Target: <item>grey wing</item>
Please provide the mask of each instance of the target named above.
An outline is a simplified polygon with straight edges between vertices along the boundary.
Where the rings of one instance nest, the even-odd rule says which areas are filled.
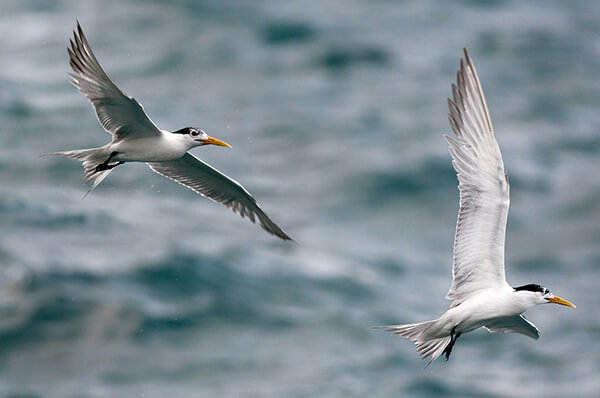
[[[142,107],[134,98],[128,96],[117,87],[106,74],[96,59],[79,23],[77,23],[77,30],[74,34],[74,41],[70,40],[71,48],[67,48],[70,59],[70,65],[75,74],[68,73],[73,84],[93,105],[99,121],[105,130],[113,135],[113,141],[127,137],[134,137],[139,138],[160,135],[161,133],[157,126],[149,119]]]
[[[527,320],[522,314],[513,316],[498,318],[483,326],[491,333],[517,333],[522,334],[537,340],[539,337],[539,331],[535,325]]]
[[[448,99],[449,109],[449,121],[456,138],[446,137],[459,183],[460,205],[455,235],[453,259],[453,282],[446,297],[460,301],[474,291],[505,284],[504,255],[505,232],[509,203],[509,185],[505,172],[500,150],[496,140],[483,93],[473,62],[465,49],[465,60],[461,59],[460,68],[457,74],[457,85],[452,85],[453,99]]]
[[[292,240],[282,229],[275,224],[259,206],[255,200],[242,185],[188,153],[181,158],[175,160],[162,162],[148,162],[152,170],[185,186],[200,194],[226,206],[242,216],[248,218],[253,222],[257,219],[264,230],[284,240]]]

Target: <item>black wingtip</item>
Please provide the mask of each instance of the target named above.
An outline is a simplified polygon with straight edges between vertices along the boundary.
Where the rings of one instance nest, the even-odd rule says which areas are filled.
[[[73,36],[77,42],[77,37],[78,33],[81,34],[82,30],[81,26],[77,18],[76,21],[76,27],[73,31]]]
[[[290,242],[297,244],[297,242],[286,233],[282,230],[279,227],[277,232],[269,231],[268,229],[267,231],[283,240],[283,241]]]

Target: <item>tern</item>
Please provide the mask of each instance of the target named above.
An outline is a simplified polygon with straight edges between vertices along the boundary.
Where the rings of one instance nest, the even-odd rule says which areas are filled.
[[[72,83],[93,105],[99,122],[106,131],[112,134],[112,141],[104,146],[97,148],[56,152],[49,154],[64,156],[82,161],[86,182],[94,181],[86,195],[102,182],[115,167],[128,162],[145,162],[152,170],[189,188],[198,193],[226,206],[253,222],[257,219],[264,230],[284,240],[292,240],[280,227],[275,224],[259,206],[256,201],[242,185],[187,152],[196,146],[213,145],[230,147],[227,143],[209,136],[199,128],[186,127],[173,132],[159,129],[146,114],[141,104],[118,88],[106,74],[95,57],[78,21],[77,30],[73,32],[74,38],[67,49],[71,67],[75,73],[69,73]]]
[[[505,231],[509,206],[509,185],[499,147],[495,137],[481,85],[472,60],[465,48],[457,75],[457,83],[452,85],[453,99],[448,99],[450,124],[456,138],[445,136],[459,183],[460,203],[454,243],[452,274],[454,279],[445,298],[453,300],[450,309],[437,319],[428,322],[378,327],[413,341],[422,359],[430,357],[428,366],[442,354],[449,358],[456,340],[463,334],[482,327],[493,333],[519,333],[535,339],[539,339],[539,330],[521,314],[537,304],[552,303],[575,307],[572,303],[552,294],[548,289],[537,284],[529,284],[513,288],[506,282],[504,259]]]

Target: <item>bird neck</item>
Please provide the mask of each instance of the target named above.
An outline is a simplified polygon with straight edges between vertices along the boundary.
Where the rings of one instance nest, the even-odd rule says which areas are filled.
[[[188,139],[188,137],[182,134],[176,134],[162,130],[162,144],[163,148],[167,149],[171,152],[178,154],[178,157],[183,156],[187,151],[196,146],[193,141]]]
[[[515,306],[519,311],[521,313],[534,306],[542,303],[544,303],[540,301],[539,295],[534,292],[524,290],[520,291],[513,291],[512,295],[513,297],[513,301]]]

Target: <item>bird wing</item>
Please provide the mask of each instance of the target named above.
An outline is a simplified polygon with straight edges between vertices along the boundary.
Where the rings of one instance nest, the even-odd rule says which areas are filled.
[[[113,141],[125,138],[140,138],[160,135],[161,133],[157,126],[147,116],[141,104],[133,98],[128,96],[115,85],[106,74],[95,57],[78,21],[77,29],[74,33],[74,41],[70,40],[71,48],[67,48],[70,59],[70,65],[75,74],[69,73],[72,84],[93,104],[98,119],[103,128],[113,135]]]
[[[490,333],[517,333],[525,335],[534,339],[539,339],[539,331],[535,325],[527,320],[523,315],[515,315],[513,316],[503,317],[492,320],[484,326]]]
[[[459,182],[460,202],[454,245],[453,260],[453,281],[446,297],[460,301],[475,291],[484,288],[497,287],[505,284],[504,255],[505,231],[509,206],[509,186],[498,144],[495,138],[484,95],[473,62],[465,49],[465,59],[461,59],[456,85],[452,84],[453,100],[448,98],[449,110],[449,120],[456,139],[445,135]]]
[[[257,219],[264,230],[285,240],[292,240],[282,229],[275,224],[259,206],[256,201],[241,184],[203,162],[188,152],[182,157],[173,161],[151,162],[147,163],[152,170],[189,188],[198,193],[226,206],[242,216],[248,218],[253,222]]]

